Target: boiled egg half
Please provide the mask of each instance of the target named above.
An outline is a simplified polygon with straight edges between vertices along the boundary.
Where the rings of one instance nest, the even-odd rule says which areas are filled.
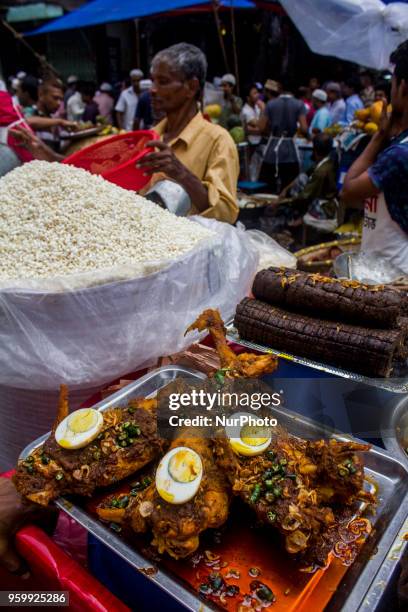
[[[236,454],[247,456],[255,456],[261,454],[269,447],[271,440],[271,429],[262,425],[241,425],[234,424],[225,426],[225,432],[232,448]],[[249,413],[241,412],[233,414],[234,423],[237,423],[237,420],[245,420],[240,417],[255,417]]]
[[[102,429],[103,425],[103,418],[102,413],[92,408],[83,408],[75,411],[66,417],[58,426],[55,432],[55,439],[60,446],[66,449],[76,449],[84,447],[98,436]]]
[[[187,447],[177,447],[172,449],[162,458],[156,471],[155,481],[157,491],[164,500],[172,504],[181,504],[187,502],[195,496],[199,488],[203,474],[203,466],[200,456],[193,450]]]

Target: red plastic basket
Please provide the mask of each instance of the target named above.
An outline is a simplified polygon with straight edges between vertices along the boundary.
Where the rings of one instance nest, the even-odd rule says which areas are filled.
[[[159,135],[154,130],[145,130],[116,135],[91,145],[66,158],[63,162],[99,175],[123,188],[137,191],[143,188],[149,181],[151,177],[143,175],[143,170],[136,168],[136,162],[154,149],[146,148],[146,142],[159,139]]]

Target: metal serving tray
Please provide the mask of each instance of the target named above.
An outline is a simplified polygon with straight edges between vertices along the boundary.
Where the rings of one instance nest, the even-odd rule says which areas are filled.
[[[349,379],[361,383],[396,393],[408,393],[408,377],[402,378],[372,378],[358,374],[329,365],[287,353],[259,344],[241,339],[237,330],[234,326],[232,320],[226,324],[227,338],[232,342],[259,352],[273,354],[285,360],[328,373],[338,377]]]
[[[408,449],[408,397],[404,397],[391,409],[386,411],[384,415],[384,420],[381,427],[381,435],[385,446],[392,456],[396,457],[408,468],[408,455],[405,449]]]
[[[376,514],[372,519],[375,528],[355,561],[346,574],[326,609],[331,611],[344,610],[351,612],[359,610],[374,610],[382,596],[383,590],[375,586],[377,574],[383,575],[383,563],[387,565],[387,576],[394,572],[408,542],[401,539],[401,545],[390,554],[391,550],[403,532],[403,525],[407,515],[408,501],[408,473],[400,462],[394,459],[382,449],[374,446],[365,458],[366,474],[377,483],[379,490],[379,503]],[[124,559],[132,566],[146,575],[145,569],[153,563],[78,504],[62,497],[56,501],[56,505],[77,521],[115,553]],[[177,366],[170,365],[159,369],[146,375],[94,406],[102,411],[126,401],[136,396],[150,396],[178,377],[202,380],[206,377],[200,372]],[[219,610],[212,604],[202,599],[187,584],[182,582],[176,575],[159,566],[156,573],[148,575],[149,579],[185,608],[192,611]],[[298,436],[317,439],[328,436],[327,426],[323,427],[295,412],[281,408],[272,408],[272,412],[280,424],[292,434]],[[38,439],[25,448],[21,456],[23,459],[47,438],[48,434]],[[332,436],[340,440],[347,440],[351,438],[334,432]],[[371,608],[367,608],[367,597]]]

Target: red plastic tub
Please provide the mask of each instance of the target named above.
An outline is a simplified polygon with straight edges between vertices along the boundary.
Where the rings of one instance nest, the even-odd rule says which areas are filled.
[[[116,135],[86,147],[66,158],[63,162],[86,170],[94,174],[100,175],[107,180],[114,183],[123,188],[137,191],[143,188],[150,180],[150,176],[145,176],[142,170],[136,167],[137,162],[148,153],[154,150],[150,148],[146,148],[146,144],[150,141],[159,139],[159,135],[154,130],[145,130]]]

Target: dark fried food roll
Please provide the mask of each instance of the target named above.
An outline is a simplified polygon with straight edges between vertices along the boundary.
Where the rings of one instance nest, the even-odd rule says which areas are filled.
[[[404,299],[402,294],[390,288],[378,285],[374,286],[361,284],[357,281],[341,280],[323,276],[319,274],[310,274],[290,269],[272,267],[258,272],[255,278],[252,291],[255,298],[275,306],[313,316],[317,313],[321,319],[331,319],[369,327],[384,328],[395,328],[402,309]]]
[[[372,329],[320,319],[287,311],[258,300],[244,298],[237,308],[234,323],[242,339],[265,345],[275,349],[374,377],[378,376],[385,377],[390,375],[393,367],[393,360],[405,350],[406,330],[402,328],[385,330],[381,329]]]

